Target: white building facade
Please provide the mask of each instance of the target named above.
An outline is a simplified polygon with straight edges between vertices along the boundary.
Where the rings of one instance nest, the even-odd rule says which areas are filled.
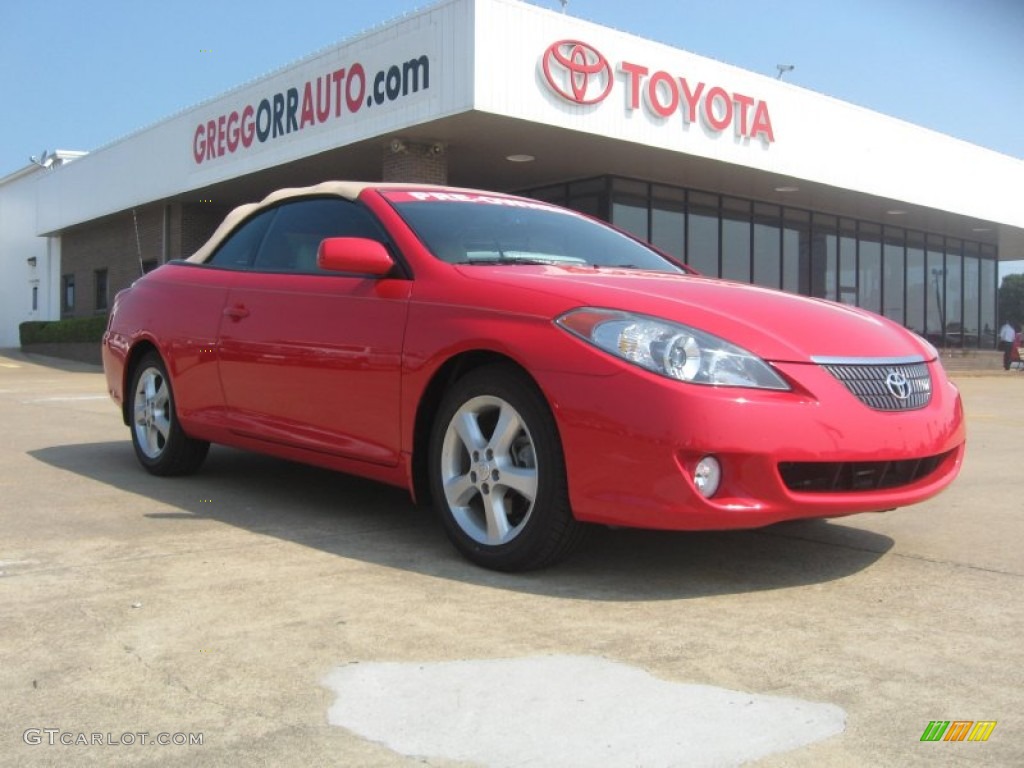
[[[0,347],[17,347],[19,343],[18,326],[23,321],[56,319],[59,315],[59,298],[57,294],[60,271],[60,236],[38,236],[36,193],[36,183],[40,176],[82,156],[83,152],[58,151],[0,179]]]
[[[197,248],[228,209],[279,188],[335,179],[432,181],[529,194],[607,218],[709,274],[856,304],[891,317],[944,346],[993,346],[998,260],[1024,259],[1024,211],[1014,200],[1024,185],[1024,162],[756,73],[515,0],[448,0],[337,45],[169,118],[65,166],[0,186],[31,184],[34,211],[18,213],[19,232],[33,219],[30,236],[61,252],[59,274],[48,276],[44,317],[75,316],[106,311],[113,293],[144,270]],[[0,251],[7,288],[23,298],[4,300],[5,311],[2,344],[8,345],[14,314],[26,320],[26,255],[19,266],[4,238]]]

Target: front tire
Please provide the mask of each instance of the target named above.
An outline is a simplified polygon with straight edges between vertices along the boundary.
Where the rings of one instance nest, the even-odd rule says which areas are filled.
[[[141,359],[132,374],[129,408],[132,442],[138,460],[147,471],[157,476],[169,476],[191,474],[198,470],[205,459],[209,449],[209,443],[188,437],[182,429],[177,417],[172,386],[161,357],[155,352],[148,352]]]
[[[457,381],[445,395],[431,431],[429,465],[432,498],[450,540],[466,558],[483,567],[504,571],[523,571],[547,566],[565,557],[580,542],[585,527],[574,519],[570,509],[563,453],[557,428],[544,397],[530,378],[511,364],[496,364],[473,370]]]

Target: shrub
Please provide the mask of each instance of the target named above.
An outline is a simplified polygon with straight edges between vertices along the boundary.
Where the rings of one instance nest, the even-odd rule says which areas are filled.
[[[21,346],[46,343],[100,343],[107,324],[107,317],[102,315],[88,317],[74,318],[56,321],[27,321],[20,324],[19,329]]]

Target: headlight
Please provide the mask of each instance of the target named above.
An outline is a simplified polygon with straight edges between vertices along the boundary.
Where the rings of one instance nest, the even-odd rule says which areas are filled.
[[[623,311],[589,308],[581,308],[567,313],[556,319],[558,325],[603,350],[620,358],[661,375],[689,383],[780,390],[790,390],[789,386],[767,363],[743,349],[711,334],[678,323]]]

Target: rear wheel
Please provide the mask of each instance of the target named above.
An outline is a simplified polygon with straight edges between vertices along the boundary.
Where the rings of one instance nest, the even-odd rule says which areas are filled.
[[[529,377],[512,365],[502,364],[476,369],[457,381],[444,397],[432,430],[429,461],[432,497],[450,539],[464,556],[483,567],[506,571],[519,571],[547,566],[566,556],[579,542],[585,528],[573,518],[569,504],[564,459],[556,425],[543,396]]]
[[[144,468],[154,475],[165,476],[190,474],[198,470],[207,455],[209,443],[187,437],[178,422],[171,383],[162,360],[156,352],[147,352],[134,369],[131,383],[129,407],[132,442],[138,459]]]

